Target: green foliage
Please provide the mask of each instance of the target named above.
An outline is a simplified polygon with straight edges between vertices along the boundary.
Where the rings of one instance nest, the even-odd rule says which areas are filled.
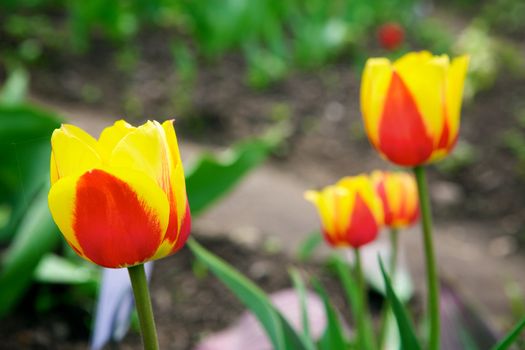
[[[492,350],[505,350],[509,348],[516,342],[520,334],[522,334],[522,333],[525,328],[525,318],[523,318],[511,331],[492,348]]]
[[[49,171],[50,137],[53,130],[60,125],[59,119],[54,115],[29,106],[6,106],[0,105],[0,145],[4,151],[0,155],[0,196],[2,203],[11,207],[12,211],[9,224],[0,231],[0,241],[4,241],[13,235],[16,226],[21,217],[25,212],[35,194],[47,182]]]
[[[402,349],[407,350],[420,350],[421,347],[417,339],[415,329],[410,319],[406,310],[394,291],[389,277],[386,272],[381,259],[379,259],[379,263],[384,280],[387,292],[387,297],[391,306],[397,322],[401,339]]]
[[[307,236],[303,241],[298,248],[296,253],[298,260],[302,261],[306,261],[310,259],[316,250],[323,241],[322,234],[318,231],[314,231]]]
[[[215,276],[230,289],[245,306],[250,309],[260,322],[276,350],[308,350],[302,339],[275,308],[263,291],[227,263],[214,255],[203,247],[194,239],[190,238],[187,244],[196,258],[206,265]]]
[[[316,291],[322,299],[324,304],[326,317],[327,317],[327,328],[319,343],[319,350],[343,350],[347,348],[344,332],[337,314],[329,299],[328,295],[324,289],[318,281],[314,279],[312,283]]]
[[[525,29],[525,25],[523,20],[525,17],[525,3],[520,0],[496,0],[487,2],[485,6],[483,6],[481,16],[491,27],[501,32],[508,34],[521,34]]]
[[[1,262],[0,279],[0,318],[7,313],[13,308],[18,300],[22,297],[25,290],[32,282],[34,272],[42,257],[57,246],[60,241],[60,236],[50,215],[47,203],[47,191],[41,190],[38,195],[31,203],[26,212],[21,223],[18,227],[14,238]]]
[[[4,106],[15,106],[20,104],[24,101],[27,91],[28,87],[29,79],[27,72],[19,67],[11,71],[4,85],[0,91],[0,104]]]
[[[308,309],[306,295],[306,287],[303,279],[298,269],[292,268],[289,271],[291,279],[299,297],[299,300],[301,312],[301,317],[302,327],[303,331],[302,336],[304,343],[308,350],[315,350],[316,348],[312,337],[310,331],[310,327],[308,315]]]
[[[21,60],[31,62],[40,57],[43,50],[49,47],[62,51],[68,49],[74,53],[85,52],[90,49],[94,38],[111,42],[121,49],[132,46],[138,33],[144,29],[161,31],[171,38],[185,36],[193,45],[194,57],[213,60],[235,51],[242,52],[247,64],[246,79],[251,86],[264,87],[282,78],[296,67],[314,68],[356,48],[365,49],[365,43],[376,26],[386,21],[397,21],[404,24],[412,23],[417,17],[414,8],[416,0],[358,0],[354,1],[338,0],[333,1],[311,0],[302,1],[294,0],[219,0],[199,1],[185,0],[177,2],[165,0],[144,1],[132,0],[117,0],[109,2],[102,0],[81,1],[49,0],[14,2],[10,0],[2,6],[9,8],[5,23],[0,30],[19,44],[14,53]],[[58,12],[64,15],[58,20],[53,14]],[[71,44],[64,46],[64,42]]]
[[[365,316],[366,314],[365,309],[369,305],[365,305],[361,295],[359,284],[353,275],[351,267],[346,263],[337,255],[333,255],[331,259],[334,266],[340,282],[342,284],[348,304],[351,308],[353,312],[354,321],[357,326],[357,343],[359,344],[359,348],[364,350],[369,349],[373,349],[373,329],[369,318]]]
[[[99,280],[99,270],[92,264],[87,264],[82,260],[73,261],[73,259],[68,259],[52,253],[47,253],[42,259],[36,269],[34,274],[35,280],[42,283],[65,284],[77,285],[88,284],[97,285]]]

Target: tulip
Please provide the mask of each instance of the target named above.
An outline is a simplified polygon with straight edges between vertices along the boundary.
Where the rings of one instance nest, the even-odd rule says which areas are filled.
[[[433,162],[446,156],[455,146],[458,136],[463,87],[469,60],[468,56],[460,56],[449,62],[448,55],[433,56],[428,51],[408,53],[393,63],[385,58],[372,58],[367,61],[363,75],[361,87],[361,108],[367,134],[372,144],[382,156],[394,163],[403,166],[415,166]]]
[[[305,192],[305,198],[317,207],[321,221],[323,234],[326,240],[330,245],[338,247],[343,246],[349,246],[355,248],[359,248],[375,239],[383,222],[383,214],[381,202],[368,176],[362,175],[353,177],[346,177],[340,180],[337,184],[326,187],[320,191],[309,191]]]
[[[399,246],[399,229],[413,224],[419,217],[419,204],[417,186],[414,176],[405,172],[374,171],[371,175],[372,181],[383,205],[385,226],[390,227],[390,232],[389,236],[390,242],[389,273],[392,280],[396,280],[397,265]],[[380,349],[384,344],[391,305],[388,301],[384,303],[380,325],[379,339]]]
[[[384,49],[392,51],[400,47],[404,40],[405,34],[404,29],[397,23],[393,22],[389,22],[382,25],[378,28],[377,34],[377,38],[380,44]]]
[[[98,265],[111,268],[128,267],[167,256],[179,250],[187,240],[191,224],[191,216],[186,194],[184,173],[172,120],[161,123],[149,121],[137,128],[121,120],[103,130],[98,140],[76,126],[65,124],[54,131],[51,140],[52,147],[51,160],[51,187],[48,197],[49,207],[54,220],[68,243],[79,256]]]
[[[317,207],[325,240],[333,247],[352,247],[354,251],[354,276],[358,286],[358,297],[360,301],[355,311],[358,337],[358,344],[360,349],[367,350],[374,348],[372,338],[370,317],[365,306],[368,304],[365,291],[366,287],[363,275],[360,247],[375,240],[383,223],[383,211],[381,201],[373,186],[370,176],[360,175],[342,179],[334,185],[328,186],[320,191],[309,191],[305,192],[305,198]]]
[[[405,227],[413,224],[419,218],[419,205],[417,187],[414,177],[406,172],[392,172],[374,171],[371,175],[372,181],[382,203],[384,212],[384,222],[386,226],[396,229]]]

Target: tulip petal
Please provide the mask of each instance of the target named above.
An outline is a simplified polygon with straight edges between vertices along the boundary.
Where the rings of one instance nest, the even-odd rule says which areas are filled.
[[[68,241],[80,249],[83,256],[101,266],[114,268],[135,265],[151,258],[159,247],[167,227],[169,215],[169,205],[165,194],[157,184],[143,173],[125,169],[94,169],[77,178],[68,178],[60,180],[52,186],[49,195],[49,205],[53,218]]]
[[[445,102],[445,95],[447,72],[449,65],[449,60],[447,55],[433,57],[429,52],[423,51],[424,52],[410,53],[397,60],[394,64],[395,69],[407,87],[414,99],[418,110],[423,118],[428,134],[432,136],[434,140],[434,145],[437,146],[442,132],[443,126]]]
[[[175,250],[181,232],[180,228],[184,225],[183,220],[188,215],[186,226],[191,222],[189,207],[186,194],[186,189],[184,171],[182,162],[180,156],[176,134],[173,125],[173,120],[167,120],[162,125],[167,145],[170,174],[168,193],[168,197],[170,202],[170,221],[165,239],[174,245]],[[181,242],[185,242],[184,238]]]
[[[76,237],[73,225],[74,225],[75,191],[78,178],[73,176],[69,176],[58,180],[57,182],[52,185],[48,195],[48,203],[51,214],[54,220],[70,247],[79,255],[84,258],[89,260],[84,253]]]
[[[307,191],[304,198],[313,203],[317,207],[325,236],[330,243],[335,244],[344,240],[344,233],[348,225],[350,209],[352,205],[350,196],[347,190],[341,187],[333,186],[328,186],[321,191],[323,192],[311,191]]]
[[[127,135],[137,129],[123,120],[120,120],[115,122],[112,126],[105,128],[102,132],[98,140],[99,148],[105,155],[109,159],[110,156],[113,150],[120,141]]]
[[[382,205],[375,191],[371,180],[368,176],[364,175],[359,175],[357,176],[353,176],[345,177],[338,181],[337,186],[345,188],[351,193],[359,193],[360,197],[369,208],[376,221],[381,225],[383,223],[384,217]],[[352,205],[351,210],[353,210],[354,203],[354,199],[352,199]]]
[[[377,148],[379,144],[379,123],[382,115],[384,103],[392,74],[392,67],[390,61],[385,58],[372,58],[367,61],[363,74],[361,86],[361,107],[365,126],[371,142]]]
[[[379,128],[379,149],[388,159],[397,164],[405,166],[411,166],[423,163],[431,156],[433,149],[434,141],[431,135],[429,135],[422,116],[410,92],[401,77],[394,71],[392,77],[387,95]]]
[[[73,175],[77,176],[86,171],[94,168],[100,166],[101,160],[97,150],[97,144],[95,139],[81,129],[73,125],[63,124],[60,129],[56,129],[53,133],[51,139],[52,148],[51,163],[51,184],[54,184],[58,179]]]
[[[358,248],[374,240],[377,236],[379,229],[378,224],[370,208],[360,194],[356,192],[354,206],[351,217],[350,224],[346,233],[347,236],[346,241],[353,247]]]
[[[450,135],[448,145],[449,150],[457,138],[460,121],[460,115],[463,93],[464,83],[468,68],[469,60],[469,56],[460,56],[453,59],[448,72],[448,76],[446,93],[447,109],[447,113],[450,131]]]
[[[166,149],[167,145],[162,127],[156,122],[148,121],[123,137],[113,150],[110,160],[110,164],[119,167],[124,167],[146,172],[149,176],[160,184],[163,189],[166,189],[169,183],[169,169],[168,164],[169,160]]]

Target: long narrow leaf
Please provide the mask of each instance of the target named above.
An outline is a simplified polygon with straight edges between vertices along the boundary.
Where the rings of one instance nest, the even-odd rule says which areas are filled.
[[[205,249],[195,239],[190,238],[187,244],[197,259],[207,266],[214,275],[231,290],[242,303],[253,312],[268,335],[275,350],[306,350],[307,346],[303,342],[301,338],[275,308],[262,290],[224,261]]]
[[[47,202],[47,191],[42,190],[32,203],[16,233],[16,237],[6,253],[6,255],[2,262],[0,274],[0,318],[8,312],[14,307],[16,303],[23,295],[25,290],[32,282],[35,269],[43,256],[55,247],[59,242],[60,236],[50,215]]]
[[[323,241],[322,234],[318,231],[314,231],[313,233],[309,234],[306,238],[300,245],[297,251],[297,256],[298,260],[302,261],[306,261],[311,258],[315,250]]]
[[[517,339],[520,334],[524,331],[525,327],[525,316],[505,337],[492,348],[492,350],[505,350],[509,348]]]
[[[359,346],[364,350],[373,348],[373,332],[370,319],[364,319],[365,315],[363,311],[365,306],[362,302],[358,288],[358,284],[351,274],[350,266],[346,263],[337,255],[333,255],[332,260],[335,266],[337,274],[345,292],[348,304],[351,308],[357,328]]]
[[[303,280],[298,270],[292,267],[289,272],[295,289],[296,289],[299,298],[299,302],[301,311],[301,316],[303,331],[302,335],[304,340],[305,345],[307,346],[308,350],[315,350],[315,346],[310,329],[309,317],[308,312],[308,308],[306,300],[306,288]]]
[[[397,321],[398,327],[401,338],[402,350],[420,350],[421,348],[416,336],[414,327],[410,319],[406,310],[394,291],[390,279],[387,275],[381,258],[379,258],[379,262],[386,288],[387,296]]]
[[[344,332],[337,314],[333,307],[325,290],[317,280],[313,280],[312,283],[316,291],[322,299],[324,303],[327,320],[327,329],[324,335],[319,344],[322,350],[343,350],[347,349],[346,340],[345,342]]]

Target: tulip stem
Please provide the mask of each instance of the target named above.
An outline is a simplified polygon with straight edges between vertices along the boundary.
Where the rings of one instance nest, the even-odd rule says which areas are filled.
[[[359,248],[354,248],[355,260],[355,266],[354,264],[355,277],[357,281],[360,302],[358,304],[356,312],[356,317],[360,347],[362,350],[369,350],[374,348],[372,336],[372,332],[370,316],[368,312],[368,307],[367,288],[365,283],[363,274],[361,256]]]
[[[144,348],[146,350],[158,350],[159,348],[155,324],[153,314],[151,301],[148,287],[148,283],[143,264],[139,264],[128,268],[130,278],[135,299],[136,307],[139,319]]]
[[[433,244],[432,229],[432,220],[430,203],[424,166],[415,166],[414,173],[416,178],[418,189],[421,212],[421,221],[423,233],[423,239],[426,263],[428,298],[428,311],[429,322],[428,339],[428,350],[439,350],[440,334],[440,321],[439,298],[440,289]]]
[[[389,237],[390,239],[390,265],[389,272],[390,278],[395,289],[396,283],[395,285],[396,277],[397,261],[399,241],[399,232],[397,228],[391,228]],[[387,331],[387,327],[389,319],[391,316],[390,309],[391,311],[391,306],[387,298],[385,298],[383,307],[381,315],[381,321],[379,333],[379,348],[383,350],[383,347]]]

